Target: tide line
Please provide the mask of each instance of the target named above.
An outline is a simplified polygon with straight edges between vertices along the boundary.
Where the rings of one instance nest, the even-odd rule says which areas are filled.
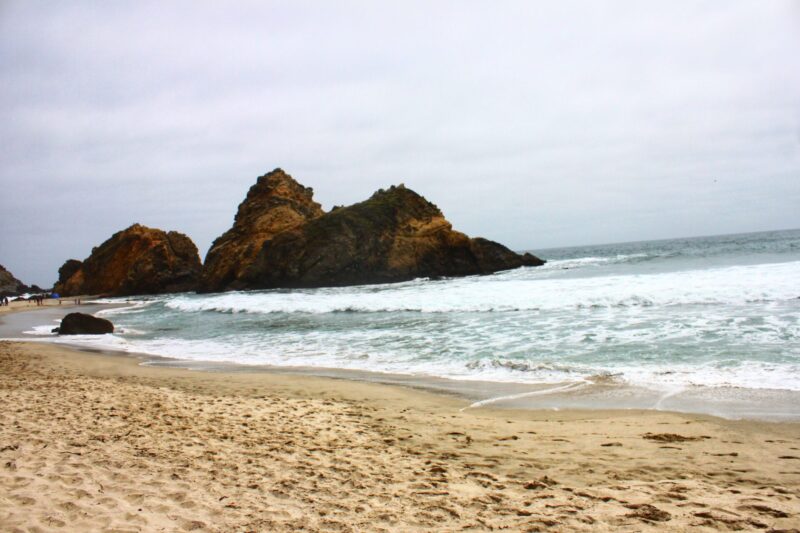
[[[480,407],[494,403],[507,400],[513,400],[527,397],[551,394],[564,391],[577,390],[591,384],[591,381],[580,381],[552,388],[511,395],[503,396],[491,398],[473,403],[461,409],[460,408],[460,413],[468,409]]]
[[[681,393],[685,391],[685,387],[677,387],[672,390],[667,392],[666,392],[660,396],[656,403],[654,407],[655,410],[663,410],[663,405],[664,401]]]

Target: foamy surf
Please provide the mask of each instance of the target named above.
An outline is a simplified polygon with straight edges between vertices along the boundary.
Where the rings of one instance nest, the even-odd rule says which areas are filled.
[[[528,311],[565,311],[588,308],[696,305],[743,305],[753,302],[778,302],[797,298],[799,291],[795,281],[800,278],[800,261],[774,264],[737,266],[656,274],[618,275],[578,279],[544,278],[534,269],[525,269],[523,278],[518,272],[399,286],[387,285],[288,291],[235,292],[212,295],[182,295],[164,298],[161,302],[167,308],[182,312],[250,313],[255,314],[294,313],[319,314],[352,312],[357,313],[382,313],[411,312],[430,313]],[[115,313],[133,312],[142,308],[138,307],[128,311],[120,310]]]

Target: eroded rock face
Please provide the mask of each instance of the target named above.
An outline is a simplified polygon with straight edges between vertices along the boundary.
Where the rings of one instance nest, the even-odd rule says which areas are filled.
[[[19,294],[27,291],[28,287],[15,277],[12,273],[0,265],[0,295],[5,296],[10,296]]]
[[[68,259],[58,270],[59,277],[55,287],[57,293],[59,288],[63,286],[82,266],[82,261],[74,259]]]
[[[196,246],[186,235],[172,231],[168,232],[135,224],[124,230],[116,233],[98,247],[94,248],[91,255],[64,281],[57,284],[56,289],[63,296],[87,294],[98,294],[119,296],[181,292],[195,289],[202,268]],[[58,273],[75,266],[68,261]]]
[[[56,332],[60,335],[99,334],[113,333],[114,327],[112,323],[108,320],[87,314],[77,313],[70,313],[63,318],[59,327]]]
[[[402,186],[378,191],[369,200],[323,213],[311,197],[311,190],[303,187],[281,170],[262,176],[239,208],[234,227],[216,241],[209,252],[200,289],[206,291],[287,287],[315,287],[403,281],[419,277],[459,276],[490,273],[522,266],[538,266],[544,262],[530,254],[520,255],[495,242],[484,239],[472,239],[454,230],[437,207],[413,191]],[[251,237],[242,221],[244,212],[247,220],[273,220],[273,205],[287,210],[283,195],[272,201],[272,189],[258,185],[265,179],[290,182],[282,185],[283,190],[303,191],[300,203],[293,197],[291,213],[298,211],[297,206],[315,206],[292,217],[292,223],[279,225],[268,224],[269,231],[258,231]],[[227,258],[231,268],[221,269],[217,266],[225,253],[224,245],[236,251],[235,256]],[[257,186],[260,194],[253,194]]]
[[[244,201],[239,205],[233,227],[214,241],[206,256],[201,283],[202,289],[209,292],[248,287],[246,280],[250,278],[247,271],[255,261],[265,242],[282,232],[290,230],[324,214],[320,204],[313,201],[313,190],[301,185],[281,169],[275,170],[258,178],[256,183],[250,189]]]

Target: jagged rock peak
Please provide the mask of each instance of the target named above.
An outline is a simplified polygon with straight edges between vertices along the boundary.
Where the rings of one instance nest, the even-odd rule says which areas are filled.
[[[244,277],[244,270],[250,266],[265,242],[282,232],[292,229],[324,214],[320,205],[313,200],[313,189],[303,186],[279,168],[259,177],[256,182],[249,190],[245,199],[239,206],[232,227],[213,242],[206,256],[200,287],[207,291],[223,290],[236,280]]]
[[[283,204],[291,205],[300,212],[309,216],[318,216],[323,214],[320,204],[313,201],[313,189],[302,185],[279,167],[272,171],[259,177],[256,182],[249,190],[245,199],[239,206],[235,218],[235,222],[247,223],[248,218],[255,216],[262,216],[264,208],[277,206]]]
[[[167,232],[136,223],[125,229],[115,233],[99,246],[93,248],[90,256],[81,263],[76,260],[68,260],[59,271],[59,282],[55,289],[63,295],[99,294],[120,296],[177,292],[194,290],[202,268],[196,246],[186,235],[175,231]]]
[[[441,210],[434,204],[402,184],[398,186],[393,185],[387,189],[379,189],[367,200],[348,207],[353,208],[359,207],[363,210],[373,210],[386,213],[391,212],[395,218],[399,221],[405,218],[415,218],[428,219],[436,217],[443,217]]]

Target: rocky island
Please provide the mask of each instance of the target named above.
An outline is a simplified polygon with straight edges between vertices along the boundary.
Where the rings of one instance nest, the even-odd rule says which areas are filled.
[[[116,233],[99,246],[94,248],[90,256],[82,262],[74,259],[67,260],[59,270],[59,279],[54,290],[64,296],[87,294],[97,294],[119,296],[181,292],[194,290],[201,271],[201,265],[197,247],[186,235],[173,231],[168,232],[135,224],[124,230]]]
[[[332,286],[396,282],[422,277],[459,276],[490,273],[525,266],[538,266],[545,262],[530,254],[518,254],[498,243],[483,238],[471,238],[453,229],[437,206],[402,185],[378,191],[365,201],[326,212],[313,199],[313,190],[300,184],[282,170],[277,169],[257,179],[238,209],[233,227],[215,240],[207,254],[199,286],[200,291],[211,292],[230,290]]]

